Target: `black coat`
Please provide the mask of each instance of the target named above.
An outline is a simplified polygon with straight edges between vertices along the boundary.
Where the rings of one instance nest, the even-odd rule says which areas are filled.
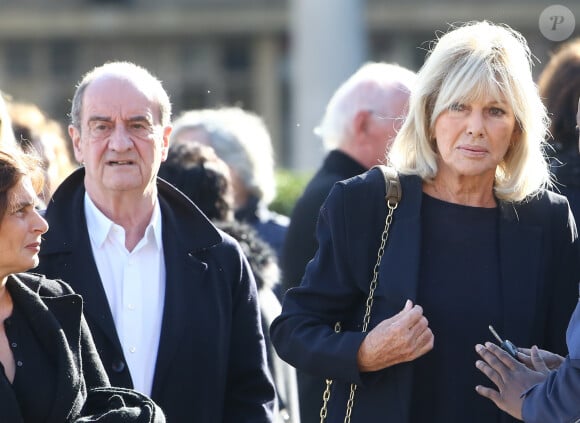
[[[326,157],[321,167],[309,182],[292,210],[290,221],[286,235],[282,252],[281,268],[283,273],[283,286],[285,290],[299,285],[308,262],[313,258],[318,246],[315,234],[316,224],[321,206],[336,182],[347,179],[365,172],[366,168],[349,156],[340,150],[332,150]]]
[[[266,422],[270,420],[275,395],[265,356],[265,348],[258,307],[255,282],[238,244],[231,237],[216,229],[190,200],[166,182],[158,179],[158,187],[163,229],[162,235],[166,270],[166,285],[162,327],[151,397],[164,410],[168,423],[207,422]],[[132,382],[108,303],[92,253],[84,212],[84,169],[79,169],[63,182],[53,196],[46,210],[45,217],[50,225],[41,250],[39,272],[65,280],[85,299],[85,314],[103,363],[113,386],[132,388]]]
[[[99,387],[107,387],[109,383],[82,313],[83,306],[81,297],[73,293],[70,287],[61,281],[50,280],[38,275],[22,273],[10,276],[8,282],[14,305],[26,316],[31,317],[29,321],[33,331],[44,351],[56,365],[56,391],[53,396],[55,400],[47,423],[56,423],[73,422],[79,417],[89,389]],[[20,412],[18,403],[10,386],[0,383],[0,422],[24,423]]]
[[[352,420],[368,422],[379,421],[387,416],[390,423],[406,423],[409,418],[413,362],[399,364],[378,372],[360,373],[357,364],[357,352],[365,335],[361,331],[362,317],[386,215],[384,180],[380,170],[372,170],[364,174],[336,184],[321,209],[317,232],[320,246],[314,258],[307,267],[302,285],[287,292],[284,300],[282,313],[271,325],[271,339],[281,357],[296,367],[320,376],[335,379],[328,419],[328,423],[343,422],[349,382],[359,384]],[[539,196],[520,204],[499,202],[498,238],[501,278],[501,297],[499,301],[503,317],[500,326],[504,335],[518,346],[536,345],[561,354],[566,354],[565,334],[568,322],[578,298],[578,282],[580,278],[580,252],[576,227],[566,199],[549,191],[543,191]],[[402,199],[395,213],[385,252],[380,265],[378,286],[375,292],[369,331],[381,321],[398,313],[407,299],[416,300],[420,267],[422,180],[415,176],[401,176]],[[335,334],[333,324],[342,321],[342,333]],[[473,346],[467,345],[465,353],[473,353]]]

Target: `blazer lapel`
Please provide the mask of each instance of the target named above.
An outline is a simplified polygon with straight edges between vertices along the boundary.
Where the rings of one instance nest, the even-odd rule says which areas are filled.
[[[420,178],[402,178],[402,199],[394,213],[386,248],[381,265],[379,286],[383,283],[387,298],[393,298],[393,313],[398,312],[408,298],[415,302],[417,293],[420,259],[421,222],[420,215],[422,190]]]
[[[531,338],[533,327],[537,290],[540,274],[539,263],[540,263],[542,232],[540,227],[524,224],[518,221],[516,213],[512,205],[501,203],[501,215],[499,225],[499,246],[501,277],[501,286],[503,297],[503,336],[517,343],[514,339],[520,339],[525,342]]]
[[[388,299],[389,311],[392,316],[399,312],[408,298],[415,303],[417,295],[420,261],[421,221],[420,214],[422,198],[422,180],[417,177],[401,177],[402,199],[394,213],[386,248],[381,265],[379,288]],[[404,363],[395,367],[392,376],[397,378],[399,397],[402,403],[401,409],[408,416],[412,390],[411,384],[413,367],[413,363]]]

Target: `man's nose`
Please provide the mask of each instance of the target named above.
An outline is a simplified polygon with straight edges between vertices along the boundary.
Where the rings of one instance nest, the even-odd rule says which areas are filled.
[[[125,151],[133,147],[133,142],[128,131],[127,130],[124,125],[115,125],[110,136],[108,145],[110,149],[117,151]]]

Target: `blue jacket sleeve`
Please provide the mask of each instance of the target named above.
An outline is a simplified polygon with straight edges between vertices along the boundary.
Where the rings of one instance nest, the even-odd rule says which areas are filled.
[[[567,333],[567,343],[569,350],[569,354],[565,361],[557,370],[552,372],[544,382],[533,387],[526,393],[523,404],[522,413],[525,423],[574,422],[580,421],[580,307],[578,304],[571,318]]]

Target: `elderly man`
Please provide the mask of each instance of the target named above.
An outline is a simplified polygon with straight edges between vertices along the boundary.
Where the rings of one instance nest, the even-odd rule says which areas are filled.
[[[66,280],[85,299],[85,314],[112,385],[134,388],[151,396],[165,411],[168,422],[269,422],[275,394],[265,358],[265,348],[258,309],[256,286],[247,262],[236,242],[213,226],[184,195],[157,177],[161,162],[165,160],[171,131],[169,98],[159,81],[143,68],[131,63],[117,62],[97,67],[84,76],[73,97],[69,131],[76,158],[83,166],[60,185],[47,208],[45,216],[51,228],[43,243],[39,272]]]

